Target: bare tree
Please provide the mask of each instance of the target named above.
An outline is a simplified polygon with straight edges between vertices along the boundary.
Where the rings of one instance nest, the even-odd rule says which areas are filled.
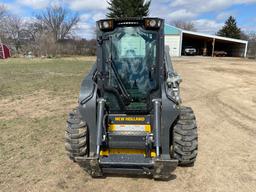
[[[47,28],[53,35],[54,40],[55,40],[56,43],[58,40],[67,38],[71,33],[74,26],[79,22],[79,18],[78,14],[73,14],[62,7],[56,6],[52,7],[48,7],[45,11],[41,12],[42,13],[36,16],[36,17],[43,25],[47,27]]]
[[[43,27],[41,24],[34,20],[30,20],[32,21],[27,21],[23,23],[23,28],[20,34],[20,36],[22,40],[22,49],[23,53],[33,52],[33,54],[38,55],[42,55],[40,51],[40,47],[41,47],[40,41],[44,35],[44,34],[48,32],[41,27]],[[47,39],[44,40],[47,41]],[[48,33],[47,35],[49,35]],[[50,36],[49,38],[51,38]]]
[[[96,47],[96,40],[87,41],[89,40],[80,40],[73,38],[74,36],[73,30],[79,20],[78,14],[70,12],[61,7],[50,7],[46,9],[39,15],[35,19],[25,20],[21,17],[19,17],[9,13],[6,7],[0,5],[0,38],[7,44],[11,47],[13,53],[24,54],[31,52],[36,56],[48,56],[46,57],[54,56],[60,54],[71,54],[94,55]]]
[[[9,42],[9,43],[13,44],[17,52],[19,52],[20,49],[22,44],[22,33],[24,29],[23,26],[23,22],[21,18],[17,16],[13,15],[8,15],[6,18],[6,22],[4,27],[4,31],[5,35]]]
[[[250,37],[249,34],[245,33],[247,32],[241,31],[240,34],[241,39],[244,40],[249,40]]]
[[[7,12],[7,10],[5,6],[0,4],[0,43],[2,38],[3,40],[4,36],[4,27],[5,19]]]
[[[252,32],[248,34],[247,35],[249,40],[254,41],[256,42],[256,32]]]
[[[21,49],[22,42],[21,36],[23,29],[23,23],[22,18],[17,16],[10,13],[4,5],[0,5],[0,38],[6,43],[15,51],[19,52],[20,48]]]
[[[256,32],[252,32],[248,34],[247,35],[249,43],[248,44],[248,48],[247,57],[256,59]]]
[[[193,22],[189,21],[180,20],[176,20],[171,23],[176,27],[186,30],[191,31],[197,31]]]

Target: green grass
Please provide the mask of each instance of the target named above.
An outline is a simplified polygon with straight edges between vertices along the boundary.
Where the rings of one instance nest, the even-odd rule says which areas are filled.
[[[74,59],[70,59],[11,59],[4,61],[0,59],[0,97],[21,95],[29,93],[43,89],[51,92],[56,95],[61,94],[64,92],[71,92],[77,94],[81,81],[84,75],[91,67],[93,61],[85,61],[87,60],[82,58]]]
[[[81,81],[89,70],[94,62],[94,58],[65,58],[63,59],[16,59],[0,60],[0,165],[0,191],[39,191],[43,188],[47,191],[59,191],[68,187],[68,181],[77,180],[73,175],[79,175],[86,180],[87,178],[83,171],[79,169],[67,158],[64,148],[64,133],[67,114],[77,103]]]

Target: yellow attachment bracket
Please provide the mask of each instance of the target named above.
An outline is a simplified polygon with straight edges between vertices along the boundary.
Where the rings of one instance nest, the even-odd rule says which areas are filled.
[[[100,156],[108,156],[112,154],[144,154],[142,155],[146,156],[146,151],[143,149],[109,149],[107,150],[101,150],[100,152]],[[155,151],[151,151],[150,154],[150,155],[152,158],[156,157],[156,153]]]

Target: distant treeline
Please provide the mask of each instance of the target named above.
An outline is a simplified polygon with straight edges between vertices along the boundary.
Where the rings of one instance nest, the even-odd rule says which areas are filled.
[[[45,56],[47,57],[61,55],[95,55],[96,47],[96,40],[88,40],[79,38],[75,34],[75,29],[76,29],[80,19],[77,13],[71,12],[62,7],[49,7],[44,10],[32,19],[27,20],[18,16],[11,14],[6,7],[0,4],[0,42],[5,43],[12,51],[12,55],[20,55]]]

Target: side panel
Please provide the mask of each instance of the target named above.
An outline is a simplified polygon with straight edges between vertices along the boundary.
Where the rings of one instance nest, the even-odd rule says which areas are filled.
[[[93,96],[93,92],[95,88],[96,85],[94,81],[93,82],[93,77],[96,72],[96,65],[95,63],[92,67],[92,68],[89,74],[87,75],[86,75],[81,84],[80,91],[79,99],[79,103],[81,103],[82,104],[87,102],[87,100],[88,100]]]
[[[180,56],[180,50],[181,44],[180,39],[181,41],[180,35],[165,35],[165,45],[169,46],[170,51],[169,49],[170,56]]]
[[[162,102],[161,121],[161,131],[160,136],[162,152],[162,158],[166,160],[169,159],[170,159],[170,148],[169,150],[170,144],[170,135],[171,137],[170,130],[172,125],[177,118],[180,112],[177,104],[174,103],[174,102],[167,98],[166,93],[165,87],[163,84],[162,89]]]
[[[79,110],[83,120],[86,121],[87,125],[89,129],[88,131],[89,133],[89,142],[90,140],[89,146],[90,156],[94,156],[96,152],[96,138],[97,134],[96,123],[97,113],[96,115],[97,108],[96,110],[97,104],[97,86],[93,80],[93,76],[96,71],[96,65],[94,65],[91,71],[84,79],[81,85],[81,87],[79,99]]]
[[[86,103],[81,105],[80,103],[79,108],[79,110],[83,120],[86,121],[88,127],[89,137],[89,148],[90,156],[94,156],[96,153],[96,142],[97,138],[96,119],[97,115],[96,114],[96,106],[97,104],[96,99],[97,101],[96,91],[94,91],[93,97]]]
[[[179,102],[176,100],[176,97],[174,98],[167,95],[168,93],[167,94],[168,81],[170,77],[170,75],[174,75],[175,73],[171,60],[171,58],[169,54],[169,47],[167,44],[165,47],[165,60],[166,76],[168,77],[162,84],[162,101],[161,122],[161,134],[162,158],[164,159],[168,159],[170,158],[169,151],[170,153],[169,145],[170,147],[171,135],[171,128],[173,124],[177,118],[180,112],[179,106]],[[173,92],[176,87],[172,87],[168,89],[171,89]],[[180,86],[178,81],[176,86]],[[171,82],[175,84],[176,81]]]

